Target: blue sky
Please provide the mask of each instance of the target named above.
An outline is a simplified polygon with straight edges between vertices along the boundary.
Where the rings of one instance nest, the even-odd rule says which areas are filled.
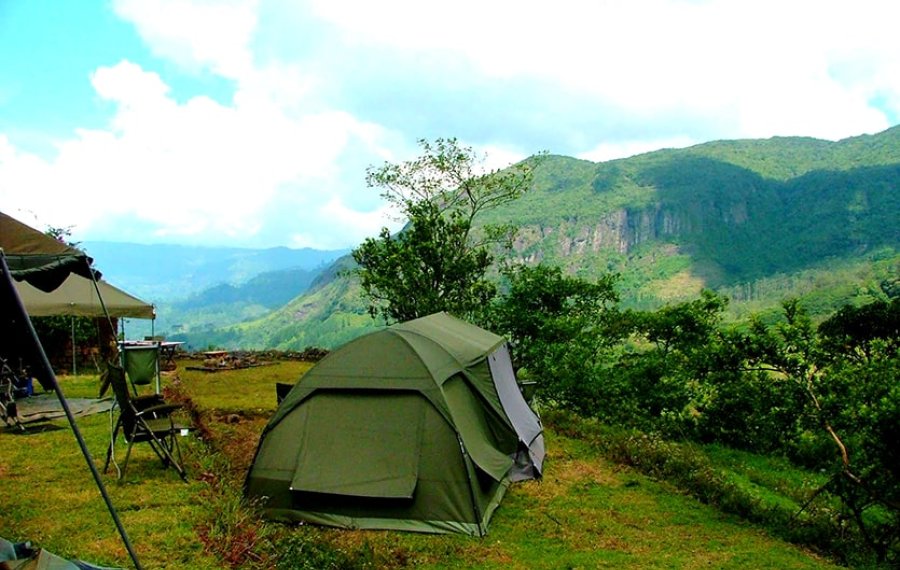
[[[456,137],[487,156],[486,167],[502,167],[542,150],[597,161],[720,139],[809,136],[832,140],[881,131],[900,122],[900,41],[895,40],[900,2],[886,1],[778,0],[656,0],[602,1],[460,0],[451,4],[404,0],[355,1],[351,0],[0,0],[0,209],[36,227],[71,227],[75,239],[261,247],[352,247],[392,222],[376,190],[365,187],[365,167],[415,157],[417,138]]]

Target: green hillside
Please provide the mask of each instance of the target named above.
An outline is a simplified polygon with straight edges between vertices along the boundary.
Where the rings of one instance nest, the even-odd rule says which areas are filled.
[[[696,295],[703,288],[717,289],[732,298],[731,314],[736,317],[771,307],[787,296],[799,296],[812,305],[813,312],[825,313],[845,302],[865,299],[867,291],[900,271],[900,126],[880,133],[831,142],[807,138],[719,141],[677,150],[665,150],[599,164],[560,156],[547,156],[535,171],[534,188],[521,199],[484,215],[482,223],[514,223],[520,231],[511,256],[523,262],[555,264],[585,278],[612,272],[620,273],[619,289],[625,306],[648,308]],[[186,339],[195,346],[302,348],[309,345],[333,346],[357,335],[373,323],[365,313],[358,287],[335,268],[306,294],[259,320]]]
[[[173,338],[186,340],[193,348],[219,347],[238,348],[274,348],[286,350],[301,349],[309,346],[334,347],[352,338],[373,324],[361,300],[361,290],[355,280],[340,276],[342,272],[351,267],[352,260],[347,256],[338,260],[312,283],[308,292],[295,298],[283,307],[256,320],[226,327],[195,331],[188,334],[176,334]]]
[[[298,268],[264,272],[241,284],[222,283],[191,295],[183,300],[159,303],[157,325],[172,331],[187,331],[209,330],[261,317],[283,306],[307,290],[320,271],[313,269]]]

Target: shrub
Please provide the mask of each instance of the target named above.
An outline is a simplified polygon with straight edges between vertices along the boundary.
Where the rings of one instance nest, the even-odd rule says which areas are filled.
[[[299,528],[275,542],[275,551],[279,554],[275,568],[294,570],[360,570],[376,568],[372,549],[367,543],[355,551],[348,551],[305,531],[307,529]]]

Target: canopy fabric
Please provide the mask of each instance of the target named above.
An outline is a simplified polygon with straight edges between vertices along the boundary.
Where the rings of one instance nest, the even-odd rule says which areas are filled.
[[[72,273],[89,278],[96,274],[90,267],[90,258],[83,252],[49,236],[5,214],[0,211],[0,247],[4,252],[11,275],[17,281],[25,280],[33,286],[44,291],[51,291],[57,287]]]
[[[153,306],[102,280],[96,282],[76,274],[71,274],[59,287],[49,292],[43,291],[25,281],[14,283],[29,316],[34,317],[56,316],[60,315],[84,317],[105,317],[104,306],[110,317],[122,317],[146,319],[152,319],[156,316]]]

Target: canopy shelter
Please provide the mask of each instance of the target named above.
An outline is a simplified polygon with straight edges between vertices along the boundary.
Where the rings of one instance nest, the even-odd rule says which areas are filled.
[[[463,533],[482,537],[510,482],[541,477],[544,449],[541,422],[524,400],[516,383],[504,338],[444,313],[440,313],[367,334],[336,349],[309,371],[286,396],[265,429],[245,484],[245,493],[259,501],[265,515],[275,519],[312,522],[336,527],[390,529],[437,533]]]
[[[30,365],[35,376],[55,392],[94,480],[107,507],[126,548],[136,568],[142,568],[103,483],[54,372],[26,311],[14,282],[24,282],[43,291],[52,291],[58,287],[73,273],[93,280],[100,276],[91,268],[91,259],[78,249],[71,247],[0,212],[0,310],[0,356],[8,358],[14,355],[21,357]]]
[[[8,267],[17,281],[25,280],[31,285],[43,291],[53,291],[72,273],[93,279],[96,273],[90,266],[91,260],[85,253],[37,230],[5,214],[0,211],[0,246],[3,250]]]
[[[74,329],[74,317],[104,318],[113,317],[125,317],[145,319],[155,319],[155,310],[153,306],[104,281],[89,279],[73,273],[68,276],[55,290],[46,292],[41,290],[25,281],[14,283],[29,317],[68,316],[73,317],[72,326],[72,345],[75,346]],[[72,358],[72,370],[76,371],[76,357],[73,349]]]
[[[151,319],[155,318],[155,311],[153,306],[102,280],[94,281],[76,274],[71,274],[53,291],[45,292],[25,281],[14,283],[19,295],[30,317],[56,316],[61,315],[83,317],[102,317],[106,316]]]

